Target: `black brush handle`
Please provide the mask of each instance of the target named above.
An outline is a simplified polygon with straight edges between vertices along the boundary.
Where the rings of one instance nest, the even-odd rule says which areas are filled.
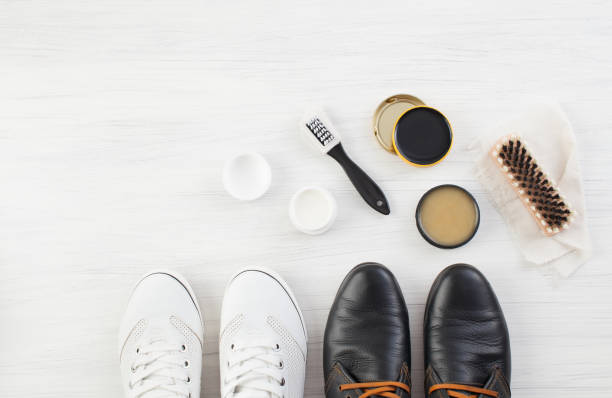
[[[350,159],[340,143],[326,153],[336,160],[342,167],[356,189],[365,201],[375,210],[385,215],[390,214],[390,209],[386,198],[383,192],[373,180],[356,164]]]

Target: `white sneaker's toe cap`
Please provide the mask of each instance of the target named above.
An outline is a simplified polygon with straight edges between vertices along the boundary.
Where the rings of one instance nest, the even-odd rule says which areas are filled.
[[[229,283],[225,293],[221,315],[221,333],[228,324],[239,315],[243,315],[247,328],[269,328],[269,316],[277,321],[291,334],[302,350],[306,353],[306,329],[297,303],[285,282],[272,271],[264,269],[246,269],[235,276]]]
[[[177,317],[195,333],[202,342],[203,338],[203,325],[198,305],[189,288],[187,283],[183,278],[176,274],[164,271],[160,271],[146,275],[135,287],[129,301],[120,329],[120,344],[126,340],[133,327],[142,319],[155,322],[168,320],[173,316]]]

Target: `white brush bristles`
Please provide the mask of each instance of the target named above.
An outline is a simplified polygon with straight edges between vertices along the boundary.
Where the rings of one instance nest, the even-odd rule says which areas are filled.
[[[316,110],[316,111],[306,113],[300,121],[300,132],[309,143],[310,146],[322,153],[326,153],[335,146],[340,143],[340,136],[338,132],[334,127],[327,115],[321,110]]]

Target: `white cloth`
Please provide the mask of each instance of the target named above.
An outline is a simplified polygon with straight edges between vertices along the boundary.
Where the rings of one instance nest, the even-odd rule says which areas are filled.
[[[581,175],[576,154],[576,141],[571,125],[558,104],[537,104],[529,107],[526,112],[515,119],[503,123],[480,137],[472,148],[478,152],[476,159],[476,173],[481,183],[488,192],[490,198],[511,230],[526,261],[531,264],[555,269],[562,277],[568,277],[591,257],[591,242],[585,219],[585,205]],[[508,182],[499,168],[490,155],[491,149],[500,138],[515,133],[527,142],[528,148],[542,169],[558,184],[558,188],[577,215],[569,228],[551,237],[545,236]]]

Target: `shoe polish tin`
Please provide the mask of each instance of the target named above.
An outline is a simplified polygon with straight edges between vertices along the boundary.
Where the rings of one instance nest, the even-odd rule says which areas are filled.
[[[480,225],[480,211],[476,199],[465,189],[459,186],[451,184],[443,184],[430,189],[422,196],[417,206],[415,215],[417,229],[426,241],[436,247],[446,249],[451,249],[466,245],[475,235]]]
[[[385,99],[376,109],[373,120],[374,133],[381,146],[388,151],[397,155],[405,162],[414,166],[423,167],[435,165],[445,158],[450,150],[453,140],[453,132],[449,121],[440,111],[427,105],[420,99],[411,95],[399,94]]]

